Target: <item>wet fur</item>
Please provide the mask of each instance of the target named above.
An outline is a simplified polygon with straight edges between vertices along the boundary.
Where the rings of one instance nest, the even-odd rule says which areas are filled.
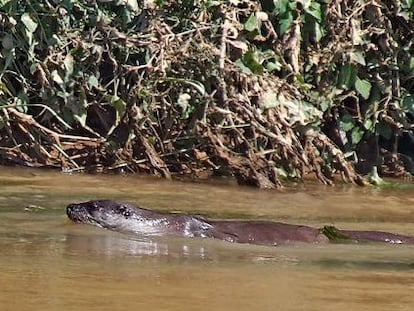
[[[123,232],[130,232],[147,236],[170,236],[212,238],[230,242],[266,245],[280,245],[296,243],[328,243],[329,239],[320,230],[313,227],[266,221],[211,221],[196,216],[161,213],[136,207],[126,203],[107,200],[98,200],[72,204],[67,206],[67,215],[74,222],[89,224],[108,229]],[[395,244],[414,244],[414,237],[378,231],[361,231],[339,230],[337,231],[353,241],[384,242]]]

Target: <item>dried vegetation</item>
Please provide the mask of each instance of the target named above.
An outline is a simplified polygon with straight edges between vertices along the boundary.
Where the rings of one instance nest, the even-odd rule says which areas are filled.
[[[0,158],[3,163],[57,167],[66,170],[146,172],[166,177],[181,176],[204,178],[215,176],[235,176],[239,182],[263,188],[278,188],[285,179],[301,180],[309,174],[326,184],[332,183],[335,176],[341,176],[345,182],[364,183],[354,167],[365,173],[378,167],[382,173],[407,176],[414,171],[412,160],[414,142],[402,143],[402,139],[411,138],[414,113],[414,59],[413,36],[414,22],[412,1],[391,4],[374,1],[222,1],[172,0],[138,3],[134,1],[4,1],[0,2],[2,41],[0,84]]]

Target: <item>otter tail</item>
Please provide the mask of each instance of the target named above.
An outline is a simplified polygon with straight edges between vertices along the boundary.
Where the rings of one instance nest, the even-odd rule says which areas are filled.
[[[325,226],[320,230],[324,235],[328,237],[331,242],[347,242],[351,243],[358,242],[383,242],[391,244],[414,244],[414,236],[409,236],[380,231],[369,231],[347,230],[340,230],[333,226]]]
[[[342,234],[352,239],[361,241],[378,242],[385,242],[391,244],[414,244],[414,237],[386,232],[378,231],[361,231],[343,230],[339,230]]]

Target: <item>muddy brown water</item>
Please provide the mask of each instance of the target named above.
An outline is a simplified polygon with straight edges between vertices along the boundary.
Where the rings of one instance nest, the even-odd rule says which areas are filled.
[[[318,226],[333,224],[341,228],[384,230],[414,235],[414,188],[383,190],[345,186],[326,187],[316,184],[300,185],[280,191],[264,191],[225,184],[208,185],[165,181],[152,178],[112,176],[70,175],[54,172],[0,167],[0,310],[319,310],[414,310],[414,247],[397,245],[298,245],[286,247],[262,247],[251,245],[240,245],[211,240],[185,239],[148,239],[116,233],[88,226],[70,223],[65,216],[65,206],[71,202],[102,198],[121,200],[153,209],[194,213],[214,218],[249,219],[265,219]]]

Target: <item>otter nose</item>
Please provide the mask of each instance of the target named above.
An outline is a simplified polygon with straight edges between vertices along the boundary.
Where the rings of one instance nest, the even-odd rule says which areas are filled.
[[[77,206],[76,204],[69,204],[66,208],[67,213],[70,213],[74,212]]]
[[[75,207],[74,204],[69,204],[66,208],[66,213],[69,218],[72,219],[72,217],[74,210]]]
[[[66,208],[66,213],[69,219],[76,222],[77,220],[78,222],[80,218],[79,217],[81,213],[81,206],[80,206],[77,204],[69,204]]]

